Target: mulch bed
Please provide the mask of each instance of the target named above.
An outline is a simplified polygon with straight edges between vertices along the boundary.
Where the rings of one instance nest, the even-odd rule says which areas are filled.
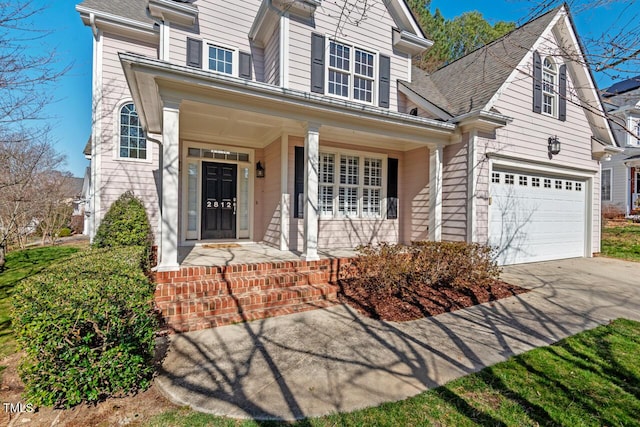
[[[407,295],[397,295],[380,292],[374,292],[357,285],[354,280],[340,280],[339,285],[341,290],[338,295],[341,302],[350,305],[364,315],[376,319],[401,322],[432,316],[473,306],[479,304],[497,300],[528,292],[530,290],[498,281],[486,286],[474,285],[461,289],[445,286],[432,287],[426,286],[417,286],[415,290]]]

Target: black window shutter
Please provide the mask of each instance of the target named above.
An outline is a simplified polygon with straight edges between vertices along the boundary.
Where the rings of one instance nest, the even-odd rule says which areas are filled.
[[[240,51],[239,54],[239,77],[251,80],[252,78],[252,59],[251,54],[246,52]]]
[[[566,90],[567,82],[566,69],[566,65],[562,64],[559,69],[559,111],[558,118],[562,121],[566,121],[566,101],[567,95]]]
[[[398,159],[388,158],[387,177],[387,219],[398,219]]]
[[[542,65],[541,58],[538,52],[534,50],[533,57],[533,112],[537,113],[541,113],[542,109]]]
[[[303,218],[304,206],[303,198],[304,192],[304,147],[300,147],[296,146],[295,149],[294,172],[294,218]]]
[[[380,55],[379,60],[379,107],[389,108],[390,102],[390,57],[382,55]]]
[[[325,68],[324,64],[325,44],[325,38],[322,34],[312,33],[311,38],[311,92],[324,94]]]
[[[187,38],[187,66],[202,68],[202,40],[195,39],[191,38]]]

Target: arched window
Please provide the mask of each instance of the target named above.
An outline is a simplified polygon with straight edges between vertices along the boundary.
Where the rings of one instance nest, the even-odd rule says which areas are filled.
[[[557,68],[553,61],[547,57],[544,60],[542,70],[542,93],[543,95],[542,112],[552,116],[557,116],[557,93],[558,73]]]
[[[145,136],[139,122],[139,118],[133,103],[126,103],[120,110],[120,141],[119,156],[122,158],[147,159],[147,148]]]

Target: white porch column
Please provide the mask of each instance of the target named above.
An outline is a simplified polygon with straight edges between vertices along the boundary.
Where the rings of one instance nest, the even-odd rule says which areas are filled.
[[[430,197],[429,210],[429,240],[434,241],[441,241],[442,237],[442,191],[443,169],[443,149],[441,144],[435,147],[430,149],[429,170],[430,175],[429,182]]]
[[[304,174],[305,178],[304,185],[304,250],[301,259],[311,261],[320,259],[317,252],[318,244],[318,178],[319,156],[319,132],[320,124],[316,123],[308,123],[307,125],[304,148]]]
[[[179,190],[179,101],[164,101],[163,109],[162,161],[161,223],[158,271],[169,271],[178,269],[178,222],[179,202],[178,198]]]
[[[468,172],[467,189],[468,193],[467,198],[467,234],[466,238],[468,243],[472,243],[477,241],[477,187],[478,180],[477,159],[477,145],[478,131],[474,129],[469,132],[469,138],[467,148],[467,157],[468,161],[467,168]]]
[[[290,232],[290,195],[288,192],[288,151],[289,139],[288,134],[283,134],[281,137],[281,176],[280,227],[280,250],[289,250]]]

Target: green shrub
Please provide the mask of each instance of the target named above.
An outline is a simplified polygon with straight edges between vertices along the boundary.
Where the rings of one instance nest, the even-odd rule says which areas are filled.
[[[358,256],[342,272],[342,278],[354,281],[371,291],[399,295],[410,292],[421,286],[429,286],[433,287],[446,286],[462,288],[472,285],[486,286],[499,278],[500,270],[493,258],[492,249],[485,245],[456,242],[415,242],[410,246],[383,243],[376,245],[366,245],[357,247]]]
[[[20,283],[13,293],[13,323],[19,345],[26,353],[20,367],[20,374],[25,384],[25,392],[30,401],[37,405],[68,407],[84,402],[94,402],[109,396],[120,396],[148,387],[153,372],[154,338],[157,322],[152,306],[153,288],[142,267],[146,250],[139,247],[110,249],[94,249],[82,252]]]
[[[150,247],[152,239],[151,236],[151,230],[145,208],[141,200],[133,195],[131,192],[125,192],[113,203],[105,215],[96,232],[93,244],[97,248],[110,247],[137,246]]]
[[[60,237],[67,237],[72,235],[70,234],[72,234],[70,229],[65,227],[59,230],[58,235]]]

